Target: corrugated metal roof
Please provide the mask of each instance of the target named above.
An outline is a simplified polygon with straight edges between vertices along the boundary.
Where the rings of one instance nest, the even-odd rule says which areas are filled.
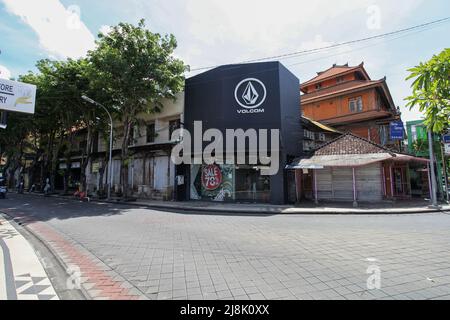
[[[285,168],[290,169],[322,169],[326,167],[358,167],[368,165],[374,163],[388,160],[399,161],[410,161],[428,163],[429,159],[419,158],[402,154],[380,153],[369,153],[367,154],[359,154],[337,155],[320,155],[305,159],[299,159],[295,161],[290,165]]]
[[[300,169],[302,168],[309,169],[328,167],[354,167],[367,165],[373,163],[387,160],[400,161],[410,161],[428,163],[429,159],[419,158],[403,154],[395,153],[382,146],[350,133],[346,133],[320,147],[314,151],[312,156],[308,158],[298,159],[294,160],[290,165],[285,168],[290,169]]]
[[[313,156],[307,159],[300,159],[296,164],[295,162],[290,165],[292,169],[310,168],[317,167],[352,167],[368,165],[369,164],[386,160],[392,158],[392,155],[388,153],[375,153],[371,154],[363,154],[341,155],[325,155]]]

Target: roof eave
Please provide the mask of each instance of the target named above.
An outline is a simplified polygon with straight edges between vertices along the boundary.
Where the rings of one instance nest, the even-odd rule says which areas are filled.
[[[364,64],[363,62],[359,65],[354,67],[350,67],[350,68],[341,72],[330,76],[319,80],[314,80],[318,77],[325,72],[326,72],[332,69],[333,67],[330,68],[323,71],[315,77],[311,79],[300,85],[300,90],[304,92],[303,89],[308,86],[334,78],[340,76],[347,74],[352,72],[359,71],[367,78],[365,79],[371,81],[371,79],[367,72],[364,68]]]
[[[337,96],[354,92],[357,92],[372,88],[374,88],[382,84],[384,80],[380,80],[373,82],[364,86],[359,87],[355,88],[348,88],[348,89],[337,92],[331,92],[322,96],[315,97],[308,99],[307,97],[306,99],[301,96],[301,102],[304,103],[310,103],[324,100]]]

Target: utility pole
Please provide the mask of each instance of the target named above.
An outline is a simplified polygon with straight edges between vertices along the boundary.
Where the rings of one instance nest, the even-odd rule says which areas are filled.
[[[449,203],[449,199],[448,182],[447,168],[446,157],[444,150],[444,147],[445,143],[444,139],[446,135],[442,136],[441,137],[441,144],[440,144],[442,160],[443,174],[445,181],[444,186],[445,184],[445,194],[446,192],[445,198],[447,202],[448,203]]]
[[[431,175],[432,188],[431,189],[431,202],[432,202],[431,206],[434,207],[438,207],[436,190],[437,192],[437,186],[435,172],[434,163],[435,163],[434,159],[433,142],[433,135],[430,129],[429,131],[428,129],[429,150],[430,162],[430,170],[429,174]]]

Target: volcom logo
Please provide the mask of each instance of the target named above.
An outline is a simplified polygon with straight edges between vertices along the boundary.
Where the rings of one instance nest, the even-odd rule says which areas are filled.
[[[246,104],[249,105],[254,105],[256,102],[259,96],[259,95],[254,87],[251,82],[250,80],[247,84],[246,88],[242,97]]]
[[[266,88],[262,81],[255,78],[248,78],[243,80],[236,86],[235,91],[235,99],[238,104],[246,110],[237,110],[238,113],[259,113],[264,112],[264,109],[256,109],[259,107],[265,102],[267,94]]]

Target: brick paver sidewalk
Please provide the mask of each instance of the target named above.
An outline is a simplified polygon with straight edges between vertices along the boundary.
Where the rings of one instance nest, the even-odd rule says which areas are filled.
[[[42,265],[34,250],[23,236],[5,219],[0,214],[0,300],[58,300],[58,297]]]

